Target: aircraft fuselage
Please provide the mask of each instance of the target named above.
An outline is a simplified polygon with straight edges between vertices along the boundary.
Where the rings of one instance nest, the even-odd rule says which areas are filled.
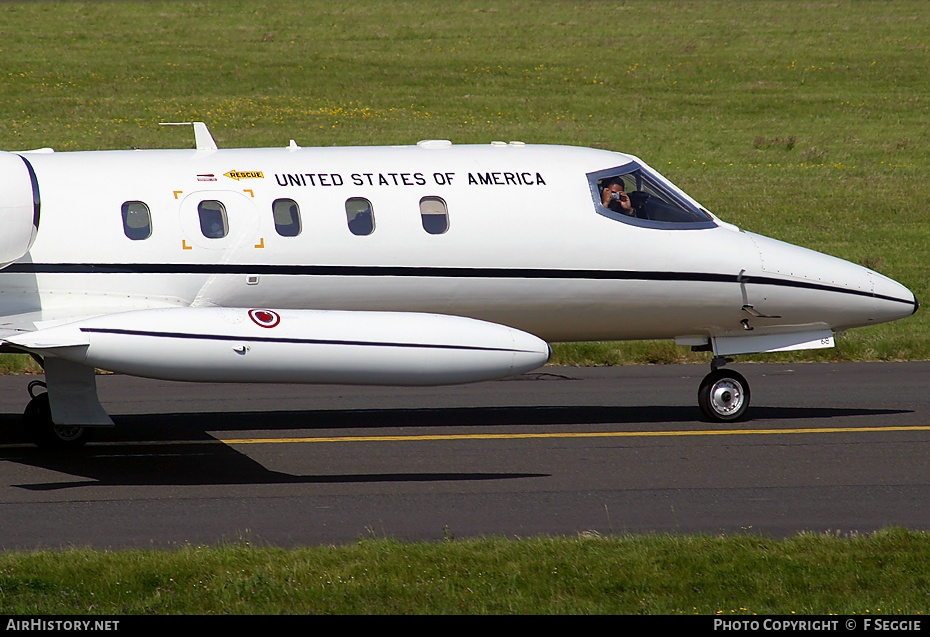
[[[903,287],[865,268],[741,231],[715,219],[708,223],[630,223],[599,214],[588,175],[641,162],[627,155],[580,148],[513,145],[425,146],[382,148],[244,149],[205,151],[162,150],[23,154],[35,172],[41,203],[39,229],[29,255],[0,272],[3,312],[72,313],[76,306],[115,310],[196,305],[431,312],[472,317],[520,328],[549,341],[662,338],[743,335],[747,317],[755,329],[776,331],[811,326],[836,330],[893,319],[914,311],[914,298]],[[128,202],[142,202],[150,212],[150,236],[131,240],[121,221],[121,208]],[[219,201],[226,210],[226,235],[214,238],[205,236],[198,213],[199,203]],[[368,234],[352,234],[347,213],[347,201],[369,201],[374,219]],[[299,233],[284,237],[275,222],[274,204],[283,200],[295,203],[299,212]],[[420,204],[425,198],[445,203],[445,230],[428,233]],[[758,314],[779,318],[754,318],[743,309],[750,304]]]

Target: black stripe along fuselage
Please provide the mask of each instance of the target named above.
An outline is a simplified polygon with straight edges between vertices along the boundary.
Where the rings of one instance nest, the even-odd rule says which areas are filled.
[[[773,277],[715,273],[541,268],[475,268],[453,267],[307,265],[244,264],[93,263],[13,263],[2,272],[34,274],[140,274],[245,275],[374,277],[520,279],[633,280],[664,282],[710,282],[764,285],[824,291],[878,299],[910,305],[917,309],[917,303],[912,299],[896,298],[867,291],[808,281]]]

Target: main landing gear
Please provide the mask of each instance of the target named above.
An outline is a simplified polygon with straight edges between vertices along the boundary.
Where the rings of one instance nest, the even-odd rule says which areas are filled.
[[[39,446],[50,448],[72,448],[79,447],[87,442],[95,427],[110,427],[114,424],[99,401],[97,394],[95,368],[52,356],[41,357],[33,356],[43,366],[45,381],[31,381],[27,388],[31,399],[24,412],[24,424],[30,437]]]
[[[704,416],[709,420],[715,422],[731,422],[739,420],[743,417],[750,403],[750,390],[749,385],[745,378],[737,372],[720,368],[732,360],[716,356],[711,362],[712,371],[702,381],[698,391],[698,402]]]
[[[57,425],[53,422],[48,392],[35,393],[38,388],[47,389],[46,383],[36,380],[28,383],[28,392],[31,398],[24,411],[24,425],[33,442],[41,447],[62,449],[79,447],[85,444],[90,436],[90,430],[86,427],[75,425]]]

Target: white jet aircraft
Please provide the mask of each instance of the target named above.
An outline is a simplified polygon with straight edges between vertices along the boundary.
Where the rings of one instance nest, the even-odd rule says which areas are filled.
[[[740,374],[722,368],[732,355],[834,346],[834,333],[905,317],[917,311],[917,299],[903,285],[859,265],[748,232],[722,221],[635,156],[595,149],[496,142],[458,146],[441,139],[404,147],[302,148],[218,149],[205,124],[193,122],[196,149],[58,152],[47,149],[0,154],[0,341],[4,350],[30,353],[44,365],[45,383],[32,383],[25,418],[38,443],[67,446],[83,443],[93,427],[112,425],[96,394],[95,368],[145,377],[185,381],[425,385],[464,383],[523,373],[545,364],[551,352],[546,342],[673,338],[678,344],[713,352],[712,370],[698,389],[699,406],[710,421],[738,420],[749,406],[750,387]]]

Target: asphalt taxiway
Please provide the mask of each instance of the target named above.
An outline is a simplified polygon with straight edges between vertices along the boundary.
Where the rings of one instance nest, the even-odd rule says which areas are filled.
[[[492,382],[432,388],[196,384],[155,381],[112,375],[99,377],[99,395],[118,427],[99,431],[94,442],[77,451],[49,452],[30,445],[20,423],[29,377],[0,377],[0,547],[5,549],[74,546],[150,548],[238,541],[287,546],[350,542],[364,536],[424,540],[452,537],[641,533],[757,533],[779,537],[802,532],[861,533],[891,526],[930,530],[930,363],[773,364],[734,365],[750,382],[753,396],[749,420],[734,424],[704,423],[696,403],[697,386],[708,368],[692,365],[581,368],[547,367],[538,372]]]

